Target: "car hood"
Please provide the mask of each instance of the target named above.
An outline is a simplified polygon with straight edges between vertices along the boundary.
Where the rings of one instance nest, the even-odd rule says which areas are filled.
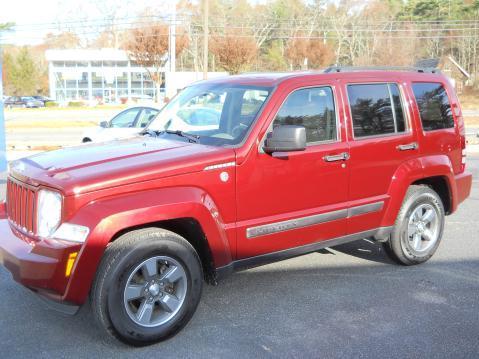
[[[234,161],[235,155],[234,150],[160,138],[148,137],[137,137],[132,139],[77,146],[39,154],[13,162],[9,168],[12,176],[33,186],[39,186],[43,185],[59,189],[67,195],[90,192],[95,190],[108,188],[192,172],[202,171],[206,167],[218,163]]]

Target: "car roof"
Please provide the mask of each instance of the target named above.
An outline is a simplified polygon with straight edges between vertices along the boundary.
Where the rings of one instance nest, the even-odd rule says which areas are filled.
[[[385,67],[358,68],[350,67],[343,68],[337,67],[333,67],[322,70],[310,71],[277,72],[273,73],[248,73],[237,75],[219,77],[209,80],[198,81],[194,84],[205,83],[227,83],[243,85],[250,85],[270,87],[276,86],[283,82],[290,80],[306,80],[312,78],[322,78],[326,79],[337,78],[347,79],[376,78],[380,80],[384,80],[390,78],[406,78],[417,81],[444,78],[444,76],[439,70],[433,69],[407,68],[393,67],[389,68]]]

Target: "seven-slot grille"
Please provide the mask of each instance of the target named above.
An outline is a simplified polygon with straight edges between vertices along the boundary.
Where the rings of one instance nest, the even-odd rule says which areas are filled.
[[[26,232],[35,233],[36,231],[35,211],[37,198],[35,190],[27,185],[16,181],[9,178],[7,182],[7,208],[8,218],[18,227]]]

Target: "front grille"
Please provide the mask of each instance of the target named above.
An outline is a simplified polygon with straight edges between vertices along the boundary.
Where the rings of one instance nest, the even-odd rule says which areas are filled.
[[[27,186],[27,185],[9,178],[7,182],[7,203],[6,201],[8,217],[14,224],[22,230],[31,234],[36,233],[35,215],[37,198],[36,200],[36,192],[34,188]]]

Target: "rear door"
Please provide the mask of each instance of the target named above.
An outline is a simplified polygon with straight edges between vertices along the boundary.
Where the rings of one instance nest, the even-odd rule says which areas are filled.
[[[349,189],[350,211],[348,222],[348,234],[361,232],[379,227],[383,212],[387,206],[389,199],[387,194],[397,168],[404,162],[418,156],[418,147],[416,134],[412,129],[412,121],[408,107],[409,101],[406,90],[398,79],[386,82],[373,82],[363,81],[343,83],[342,90],[347,101],[346,112],[348,119],[348,135],[350,147],[350,182]]]

